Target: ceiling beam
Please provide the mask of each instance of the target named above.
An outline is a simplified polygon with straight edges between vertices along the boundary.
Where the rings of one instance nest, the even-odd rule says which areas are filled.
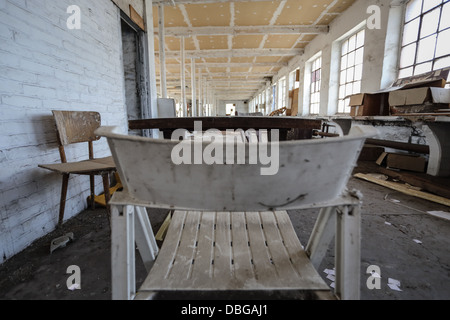
[[[287,25],[285,26],[245,26],[223,27],[209,26],[211,27],[169,27],[165,28],[165,32],[166,36],[176,36],[174,37],[183,36],[187,37],[194,36],[203,36],[228,35],[232,36],[241,35],[248,35],[287,34],[308,34],[313,35],[322,34],[326,34],[330,31],[328,26],[307,25]],[[159,31],[155,29],[155,35],[158,35]]]
[[[297,56],[305,54],[303,49],[244,49],[224,50],[221,49],[217,50],[186,50],[186,58],[218,58],[241,57],[247,57],[270,56]],[[180,53],[173,51],[166,51],[166,57],[180,57]],[[158,55],[156,51],[154,55]]]
[[[184,4],[198,4],[219,3],[240,2],[258,2],[269,1],[267,0],[152,0],[154,6],[155,5],[161,3],[170,4],[175,3],[175,5]]]
[[[226,68],[231,67],[229,68],[249,67],[247,68],[254,67],[284,67],[288,66],[288,62],[270,62],[264,63],[266,62],[260,63],[245,62],[241,63],[225,63],[207,62],[201,63],[196,63],[196,66],[199,68],[213,67],[222,68]],[[173,62],[167,63],[166,61],[166,66],[177,66],[181,63],[177,62]]]

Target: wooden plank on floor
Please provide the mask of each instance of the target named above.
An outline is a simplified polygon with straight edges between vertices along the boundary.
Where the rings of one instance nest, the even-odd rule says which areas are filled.
[[[450,206],[450,199],[438,196],[428,193],[411,189],[402,184],[397,183],[388,181],[384,181],[373,177],[369,175],[359,173],[354,176],[357,178],[377,184],[388,188],[392,190],[398,191],[405,194],[419,198],[437,203],[447,206]]]

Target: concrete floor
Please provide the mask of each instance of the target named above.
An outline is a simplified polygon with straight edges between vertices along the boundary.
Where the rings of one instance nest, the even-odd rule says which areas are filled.
[[[362,215],[361,284],[361,300],[450,300],[450,221],[429,215],[428,211],[450,211],[447,207],[399,193],[371,183],[352,178],[349,183],[349,189],[359,189],[364,195]],[[0,266],[0,300],[111,300],[110,259],[110,234],[106,210],[98,209],[94,211],[88,210],[68,222],[51,234],[37,241],[27,249]],[[295,211],[290,213],[293,223],[302,243],[306,245],[317,216],[316,211]],[[81,270],[81,290],[71,291],[67,289],[66,282],[69,276],[66,271],[70,265],[78,265]],[[366,272],[369,265],[379,266],[381,273],[381,289],[369,290],[366,283],[369,276]],[[69,232],[74,232],[75,240],[66,247],[50,254],[50,241]],[[328,284],[332,284],[324,270],[334,268],[334,254],[332,246],[318,271]],[[158,230],[166,215],[166,210],[155,211],[152,220],[154,230]],[[145,273],[142,263],[137,263],[137,283],[144,281]],[[400,281],[400,291],[396,291],[388,286],[388,278]]]

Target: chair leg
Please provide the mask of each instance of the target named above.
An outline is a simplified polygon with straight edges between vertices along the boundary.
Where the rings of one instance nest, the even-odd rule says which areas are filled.
[[[90,199],[90,206],[91,210],[95,210],[95,175],[90,175],[90,190],[91,194]]]
[[[156,259],[159,249],[156,242],[154,234],[148,214],[146,209],[141,207],[135,207],[135,231],[136,243],[141,257],[143,261],[147,271],[150,272],[151,267]]]
[[[360,208],[359,204],[352,206],[346,206],[338,210],[336,225],[336,251],[335,255],[336,277],[335,294],[342,300],[360,300],[360,276],[361,272],[360,268],[361,262],[360,263],[361,234],[360,227],[361,223]]]
[[[59,219],[58,224],[61,226],[64,220],[65,207],[66,203],[67,193],[68,186],[70,175],[68,174],[63,174],[62,185],[61,193],[60,206]]]
[[[112,215],[111,218],[112,223],[111,242],[111,249],[112,295],[112,300],[129,300],[134,299],[136,292],[135,263],[135,219],[134,217],[135,211],[133,206],[118,206],[112,205],[111,210]]]
[[[308,243],[305,250],[315,268],[318,269],[321,263],[326,255],[328,249],[335,236],[336,226],[336,207],[330,207],[321,209],[319,216],[312,232]]]
[[[104,189],[105,202],[108,215],[109,220],[110,219],[111,213],[111,209],[109,203],[111,195],[110,194],[110,189],[109,174],[107,173],[103,174],[102,173],[102,177]]]

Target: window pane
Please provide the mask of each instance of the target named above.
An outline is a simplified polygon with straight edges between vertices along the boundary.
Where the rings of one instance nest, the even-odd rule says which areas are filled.
[[[416,66],[414,71],[414,75],[418,75],[432,71],[432,62],[427,62],[429,63],[424,63]]]
[[[357,50],[355,56],[355,65],[358,65],[363,64],[364,56],[364,48],[361,48]]]
[[[344,113],[345,107],[345,102],[344,100],[340,100],[339,102],[338,109],[338,113]]]
[[[412,0],[408,3],[406,11],[405,21],[408,22],[419,16],[421,14],[422,4],[422,0]]]
[[[364,46],[365,42],[365,30],[362,31],[357,34],[357,48]]]
[[[341,73],[340,80],[340,84],[345,84],[346,82],[347,74],[347,70],[343,70]]]
[[[354,80],[354,67],[350,68],[347,71],[347,75],[346,82],[353,82]]]
[[[411,77],[413,74],[413,67],[411,67],[404,69],[400,70],[399,75],[399,79],[408,78],[406,77]]]
[[[444,4],[442,13],[441,15],[442,17],[440,22],[440,26],[439,30],[443,30],[450,27],[450,2],[446,2],[448,3]]]
[[[426,12],[435,7],[441,4],[442,2],[442,0],[425,0],[423,6],[423,12]]]
[[[435,47],[436,43],[436,35],[434,35],[419,41],[419,42],[417,54],[417,63],[419,63],[431,60],[434,58]]]
[[[349,51],[354,51],[356,48],[356,36],[352,36],[349,40]]]
[[[346,55],[342,57],[341,60],[341,70],[343,70],[347,68],[347,55]]]
[[[450,57],[444,57],[446,58],[442,58],[435,61],[434,68],[432,69],[437,70],[444,68],[449,67],[450,67]]]
[[[437,42],[436,51],[436,57],[441,57],[450,54],[450,29],[447,29],[439,34]]]
[[[418,40],[418,34],[420,23],[420,19],[418,18],[414,20],[405,25],[404,29],[403,38],[403,46],[409,44]]]
[[[348,54],[348,67],[350,66],[354,66],[355,64],[355,53],[354,51]]]
[[[343,42],[342,45],[342,55],[344,55],[348,53],[348,40],[347,40]]]
[[[416,48],[417,47],[416,43],[414,43],[410,45],[403,48],[402,50],[400,62],[400,68],[404,69],[402,68],[408,67],[413,65],[415,60]]]
[[[352,95],[353,93],[353,83],[350,83],[346,85],[346,96]]]
[[[423,38],[437,32],[438,28],[439,21],[440,15],[440,8],[437,8],[430,12],[425,14],[423,17],[420,38]]]
[[[341,86],[339,90],[339,99],[341,100],[345,98],[346,97],[345,92],[345,86]]]

